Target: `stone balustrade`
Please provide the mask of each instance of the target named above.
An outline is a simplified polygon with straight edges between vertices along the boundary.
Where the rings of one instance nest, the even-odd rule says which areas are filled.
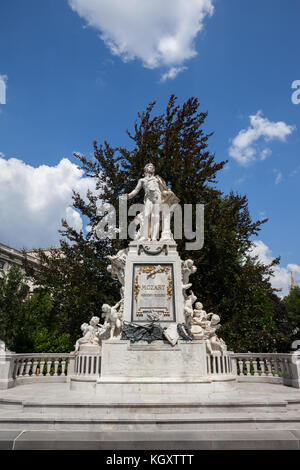
[[[94,355],[78,354],[75,360],[75,367],[74,372],[75,372],[74,376],[91,377],[98,377],[100,374],[101,360],[101,356],[99,355]]]
[[[222,376],[227,375],[231,375],[234,373],[231,354],[229,353],[225,353],[225,354],[218,356],[208,355],[208,353],[206,358],[207,362],[207,372],[209,376],[222,375]]]
[[[35,353],[21,354],[7,352],[0,354],[0,390],[10,388],[22,383],[43,382],[68,382],[71,376],[78,376],[95,377],[100,375],[101,359],[100,354],[94,355],[69,353],[63,354],[39,354]],[[235,353],[229,352],[221,356],[213,356],[207,355],[207,372],[209,376],[225,376],[237,374],[238,381],[249,382],[262,382],[277,383],[300,388],[300,352],[288,354],[276,353]]]
[[[43,382],[67,382],[70,375],[74,373],[74,365],[75,357],[74,353],[53,353],[39,354],[35,353],[17,354],[8,352],[0,355],[0,389],[6,389],[22,383]]]
[[[277,353],[231,353],[231,356],[239,381],[250,382],[260,382],[279,383],[293,387],[300,388],[300,361],[299,352],[289,354]]]

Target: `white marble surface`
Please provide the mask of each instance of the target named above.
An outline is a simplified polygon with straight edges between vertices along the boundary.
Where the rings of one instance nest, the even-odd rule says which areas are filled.
[[[135,306],[134,287],[134,265],[147,265],[162,266],[166,265],[171,266],[173,271],[172,290],[172,301],[174,316],[172,317],[173,321],[180,323],[184,323],[183,306],[182,279],[181,264],[182,263],[177,251],[175,242],[172,241],[167,244],[167,255],[164,251],[158,255],[150,255],[139,249],[139,242],[131,242],[129,246],[129,251],[126,262],[125,275],[124,315],[123,319],[128,322],[133,322],[133,314],[136,310]],[[152,242],[145,245],[152,251],[156,251],[166,243]],[[149,309],[157,307],[156,297],[148,297],[149,305]],[[166,319],[169,317],[163,317],[161,324],[163,326],[169,326],[170,322]],[[141,324],[150,322],[145,318],[141,317]],[[169,306],[170,302],[167,303],[166,307]],[[136,315],[134,321],[137,321]]]
[[[130,379],[154,379],[160,381],[164,379],[181,380],[197,380],[207,376],[205,343],[200,341],[196,342],[185,342],[180,340],[177,345],[173,347],[167,342],[159,341],[149,344],[141,342],[135,343],[128,341],[109,340],[102,343],[102,358],[101,379],[121,379],[122,381]]]

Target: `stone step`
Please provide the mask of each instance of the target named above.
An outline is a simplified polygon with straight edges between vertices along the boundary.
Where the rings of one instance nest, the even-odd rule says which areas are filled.
[[[287,430],[292,428],[300,431],[300,413],[295,413],[293,410],[285,413],[242,413],[238,415],[231,415],[230,413],[217,415],[206,414],[200,415],[184,415],[180,416],[176,415],[171,416],[163,415],[159,416],[139,415],[124,417],[103,417],[99,418],[91,417],[80,417],[45,415],[30,413],[20,413],[16,411],[8,410],[2,410],[0,413],[0,429],[8,429],[49,430],[54,429],[58,430],[87,431],[101,431],[105,432],[112,431],[154,431],[171,430],[175,431],[192,430],[196,431],[215,430],[237,430],[246,431],[250,429],[259,429],[263,430],[282,429]]]
[[[300,399],[269,399],[253,398],[248,400],[236,399],[235,401],[221,400],[216,400],[204,401],[196,403],[172,403],[172,405],[165,403],[118,403],[114,404],[108,403],[88,403],[64,401],[35,401],[11,399],[5,397],[0,399],[0,410],[17,410],[22,413],[30,413],[73,416],[75,412],[77,417],[98,417],[113,416],[120,417],[139,415],[143,414],[148,416],[173,415],[190,415],[213,414],[215,415],[227,413],[231,415],[239,414],[244,412],[251,413],[273,412],[280,413],[285,413],[289,410],[300,411]]]
[[[68,431],[33,431],[20,429],[12,431],[7,429],[0,431],[0,449],[29,450],[111,450],[113,455],[116,450],[172,450],[177,452],[181,450],[267,450],[300,450],[300,431],[293,429],[284,430],[280,429],[276,430],[214,431],[167,431],[153,432],[149,431],[137,432],[104,432]]]

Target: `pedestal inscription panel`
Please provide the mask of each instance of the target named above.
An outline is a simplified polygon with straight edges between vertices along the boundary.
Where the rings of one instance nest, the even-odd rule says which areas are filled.
[[[143,322],[148,321],[147,314],[154,311],[158,313],[161,312],[161,320],[165,322],[175,322],[175,314],[174,289],[174,280],[173,265],[165,263],[157,264],[152,263],[146,264],[142,263],[133,265],[133,278],[132,321],[137,322]]]

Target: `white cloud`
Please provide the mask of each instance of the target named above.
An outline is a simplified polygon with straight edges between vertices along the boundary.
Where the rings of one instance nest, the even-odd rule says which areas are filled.
[[[58,230],[61,226],[61,219],[66,218],[71,225],[78,229],[82,228],[82,221],[80,215],[71,207],[72,201],[72,188],[84,197],[88,189],[94,190],[95,186],[91,178],[84,177],[84,172],[68,159],[62,159],[58,165],[53,167],[44,165],[35,168],[16,158],[12,158],[7,160],[0,157],[0,241],[17,248],[47,247],[57,244],[60,237]]]
[[[289,135],[297,128],[297,127],[289,125],[282,121],[273,122],[262,116],[262,111],[258,111],[255,115],[249,115],[250,125],[247,129],[242,129],[232,141],[232,144],[229,149],[229,155],[237,161],[241,165],[245,166],[256,159],[259,152],[261,160],[263,160],[271,154],[271,150],[267,146],[261,150],[258,147],[258,141],[261,140],[265,143],[270,141],[277,140],[284,142]]]
[[[291,280],[291,271],[293,272],[295,280],[300,285],[300,266],[296,264],[289,264],[285,267],[278,265],[274,267],[274,276],[270,280],[273,287],[277,289],[282,289],[282,291],[277,293],[280,296],[286,296],[289,292],[289,288]],[[254,256],[258,256],[259,260],[264,264],[270,264],[275,257],[269,247],[260,240],[253,243],[253,248],[250,253],[250,254]]]
[[[261,160],[264,160],[272,154],[272,151],[268,148],[266,148],[262,150],[260,156]]]
[[[276,174],[275,183],[276,185],[280,183],[282,180],[283,176],[282,172],[278,171],[280,170],[274,169],[274,171]]]
[[[7,85],[6,83],[8,79],[7,75],[1,75],[0,73],[0,104],[6,104],[6,89]]]
[[[167,72],[163,74],[161,78],[161,82],[163,82],[169,79],[175,79],[179,73],[187,69],[188,68],[184,66],[182,67],[174,67],[170,68]]]
[[[214,13],[213,0],[98,0],[69,0],[70,7],[86,20],[89,26],[96,28],[100,33],[100,37],[110,50],[112,54],[119,56],[124,62],[136,59],[140,59],[146,68],[167,67],[168,71],[163,76],[164,80],[175,77],[183,69],[182,64],[187,60],[193,58],[197,54],[194,41],[198,33],[203,29],[205,17]]]
[[[244,183],[245,182],[247,178],[245,177],[241,177],[239,178],[235,181],[236,186],[237,185],[240,185]]]
[[[290,176],[294,176],[299,173],[300,169],[300,165],[298,165],[290,174]]]

